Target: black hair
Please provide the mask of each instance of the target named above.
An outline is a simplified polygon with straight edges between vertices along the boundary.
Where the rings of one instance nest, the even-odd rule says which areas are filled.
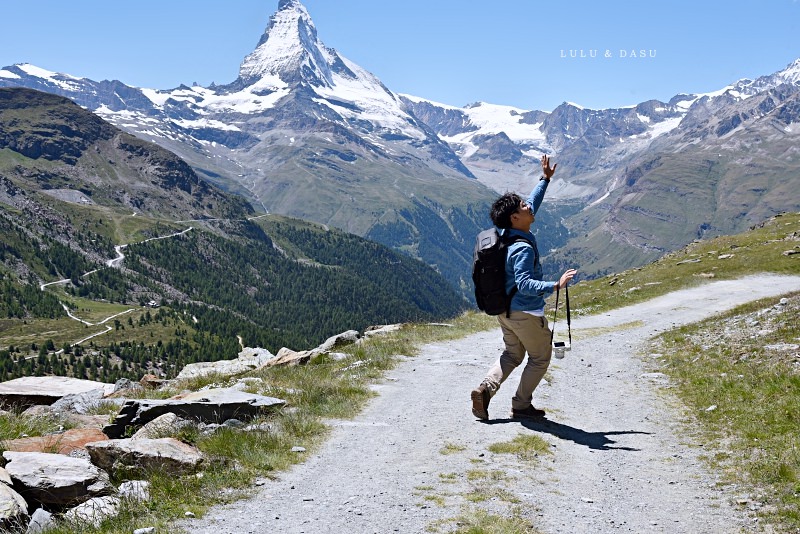
[[[497,199],[491,206],[490,216],[496,227],[503,229],[507,229],[511,227],[511,215],[518,210],[522,203],[522,198],[515,193],[506,193]]]

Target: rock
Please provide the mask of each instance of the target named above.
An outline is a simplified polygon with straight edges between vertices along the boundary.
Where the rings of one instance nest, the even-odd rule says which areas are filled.
[[[0,405],[22,407],[28,407],[34,405],[50,405],[63,397],[72,394],[79,394],[100,389],[106,394],[113,393],[113,385],[104,383],[67,377],[49,376],[43,377],[24,377],[0,383]]]
[[[699,259],[689,259],[691,260],[686,260],[676,263],[676,265],[691,264],[695,263],[699,263],[702,261]]]
[[[145,374],[140,380],[140,385],[146,389],[157,389],[161,387],[167,381],[152,374]]]
[[[338,348],[356,343],[359,338],[359,332],[354,330],[350,330],[336,335],[329,338],[315,350],[319,352],[329,352],[337,348]]]
[[[140,391],[145,387],[142,384],[134,382],[127,378],[121,378],[114,384],[114,388],[113,393],[116,394],[128,392],[133,392]]]
[[[57,400],[50,406],[53,410],[60,411],[67,411],[83,415],[87,414],[104,402],[116,403],[119,407],[125,400],[117,398],[110,399],[106,399],[107,391],[104,389],[96,389],[80,393],[67,395]]]
[[[291,452],[300,453],[306,452],[306,449],[303,447],[299,446],[295,446],[291,448]]]
[[[273,432],[273,427],[270,423],[262,423],[254,425],[248,425],[242,429],[246,432]]]
[[[65,520],[76,523],[79,525],[90,525],[97,528],[104,519],[116,516],[119,512],[120,501],[119,498],[112,496],[103,496],[90,499],[83,503],[67,511],[64,515]]]
[[[47,506],[75,505],[94,497],[111,494],[114,489],[107,474],[92,464],[88,460],[55,454],[32,452],[24,452],[4,451],[3,456],[8,462],[6,469],[14,482],[14,486],[25,499],[35,501]]]
[[[20,452],[41,452],[68,455],[79,449],[83,449],[85,444],[92,442],[105,440],[109,438],[97,428],[80,428],[68,430],[62,433],[36,437],[23,438],[4,441],[5,450]]]
[[[303,365],[309,362],[313,356],[319,354],[315,351],[306,351],[296,352],[283,346],[278,352],[276,356],[262,365],[262,368],[265,368],[277,366],[292,366]]]
[[[56,526],[54,521],[51,513],[39,507],[32,515],[25,534],[41,534]]]
[[[717,257],[717,259],[721,260],[733,258],[734,256],[734,254],[722,254]]]
[[[173,413],[165,413],[145,425],[130,437],[133,439],[156,439],[164,437],[174,437],[184,427],[192,424],[191,422],[181,418]]]
[[[255,386],[257,387],[262,385],[264,383],[263,379],[256,377],[242,377],[235,383],[230,387],[235,390],[244,391],[249,388]]]
[[[228,419],[222,423],[222,425],[231,428],[242,428],[246,426],[245,423],[237,419]]]
[[[215,374],[226,376],[230,376],[240,374],[254,370],[260,367],[275,356],[267,350],[262,348],[249,348],[242,349],[237,358],[230,360],[224,360],[213,362],[199,362],[186,365],[175,378],[179,380]]]
[[[322,355],[329,355],[331,350],[340,347],[356,343],[360,341],[358,332],[353,329],[331,337],[315,349],[303,351],[295,351],[286,347],[281,348],[275,357],[265,362],[260,368],[265,368],[277,366],[288,366],[303,365],[316,358]],[[332,359],[341,359],[348,356],[336,352]]]
[[[791,256],[796,254],[800,254],[800,249],[793,249],[785,251],[782,254],[785,256]]]
[[[118,489],[120,497],[135,501],[148,501],[150,497],[149,490],[150,482],[143,480],[135,480],[133,481],[127,481],[122,483]]]
[[[11,487],[4,484],[0,484],[0,527],[7,526],[24,524],[28,519],[28,508],[25,499]]]
[[[371,326],[366,328],[363,335],[364,338],[368,338],[377,335],[384,335],[401,330],[405,326],[401,323],[396,324],[384,325]]]
[[[137,529],[133,531],[133,534],[151,534],[155,532],[155,527],[147,527],[143,528]]]
[[[13,486],[13,481],[12,481],[10,476],[6,470],[2,467],[0,467],[0,482],[9,486]]]
[[[186,419],[210,423],[220,423],[230,418],[249,419],[256,415],[266,413],[285,405],[285,400],[248,393],[229,388],[218,388],[189,393],[164,400],[142,399],[126,401],[114,421],[103,429],[104,433],[111,438],[121,438],[128,428],[138,428],[166,413],[173,413]]]
[[[203,454],[196,448],[173,438],[146,439],[148,438],[132,439],[117,439],[91,443],[86,446],[94,465],[114,474],[124,471],[124,474],[157,471],[178,475],[192,473],[196,471],[204,461]]]

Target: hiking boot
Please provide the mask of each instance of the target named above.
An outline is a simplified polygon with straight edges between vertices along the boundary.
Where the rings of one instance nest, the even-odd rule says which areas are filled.
[[[482,383],[479,387],[471,391],[472,407],[472,412],[474,416],[481,420],[488,420],[489,416],[488,411],[488,407],[490,402],[491,396],[490,392],[486,384]]]
[[[511,413],[511,419],[537,419],[545,417],[545,411],[541,409],[534,408],[531,404],[527,407],[522,409],[516,409],[512,408]]]

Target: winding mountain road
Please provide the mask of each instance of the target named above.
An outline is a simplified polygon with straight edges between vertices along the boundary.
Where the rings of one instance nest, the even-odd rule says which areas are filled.
[[[519,369],[491,401],[489,423],[478,422],[471,414],[470,393],[503,348],[499,330],[477,333],[463,339],[426,345],[417,357],[407,358],[376,387],[379,394],[355,420],[332,421],[333,433],[321,450],[274,481],[265,481],[253,498],[210,510],[203,518],[184,520],[176,525],[196,534],[352,532],[356,533],[423,532],[435,522],[450,519],[479,506],[507,516],[509,500],[516,499],[521,516],[546,533],[649,532],[692,533],[723,533],[749,531],[754,520],[734,501],[742,496],[729,486],[718,485],[717,475],[709,472],[700,458],[705,451],[687,424],[678,401],[663,387],[667,381],[650,373],[640,354],[651,336],[754,300],[800,290],[800,276],[760,275],[733,281],[711,282],[699,288],[677,291],[649,302],[572,321],[577,340],[564,360],[555,360],[548,375],[552,381],[537,388],[533,403],[548,410],[547,420],[522,422],[507,419]],[[511,440],[520,435],[537,435],[549,443],[552,454],[543,454],[534,462],[519,461],[516,456],[489,452],[489,445]],[[475,504],[464,498],[478,486],[489,492],[502,489],[504,497]],[[480,470],[494,474],[494,482],[473,480]]]

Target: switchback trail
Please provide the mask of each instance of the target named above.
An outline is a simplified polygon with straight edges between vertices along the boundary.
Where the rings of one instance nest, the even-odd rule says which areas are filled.
[[[679,403],[670,393],[664,378],[650,372],[640,353],[651,336],[704,318],[746,302],[800,290],[800,276],[759,275],[733,281],[712,282],[697,288],[678,291],[645,303],[573,321],[576,341],[564,360],[554,360],[548,375],[552,381],[537,388],[533,403],[548,410],[547,421],[518,422],[507,418],[520,370],[516,370],[491,402],[489,423],[478,422],[471,414],[470,392],[503,349],[499,330],[478,333],[463,339],[426,345],[417,357],[407,358],[375,388],[380,394],[353,421],[332,421],[335,430],[320,452],[260,487],[253,498],[210,510],[203,518],[178,522],[187,532],[212,534],[280,532],[285,533],[351,532],[356,533],[424,533],[429,526],[479,507],[501,515],[508,515],[510,499],[518,499],[519,514],[544,533],[651,532],[690,533],[748,532],[754,521],[735,500],[744,497],[734,488],[719,485],[700,458],[706,452],[689,425]],[[514,455],[488,452],[489,445],[509,441],[521,434],[539,436],[549,443],[552,454],[542,454],[534,461],[521,461]],[[464,497],[477,488],[502,497],[475,503]],[[482,471],[496,474],[494,482],[467,476]],[[444,532],[453,524],[438,523]]]

